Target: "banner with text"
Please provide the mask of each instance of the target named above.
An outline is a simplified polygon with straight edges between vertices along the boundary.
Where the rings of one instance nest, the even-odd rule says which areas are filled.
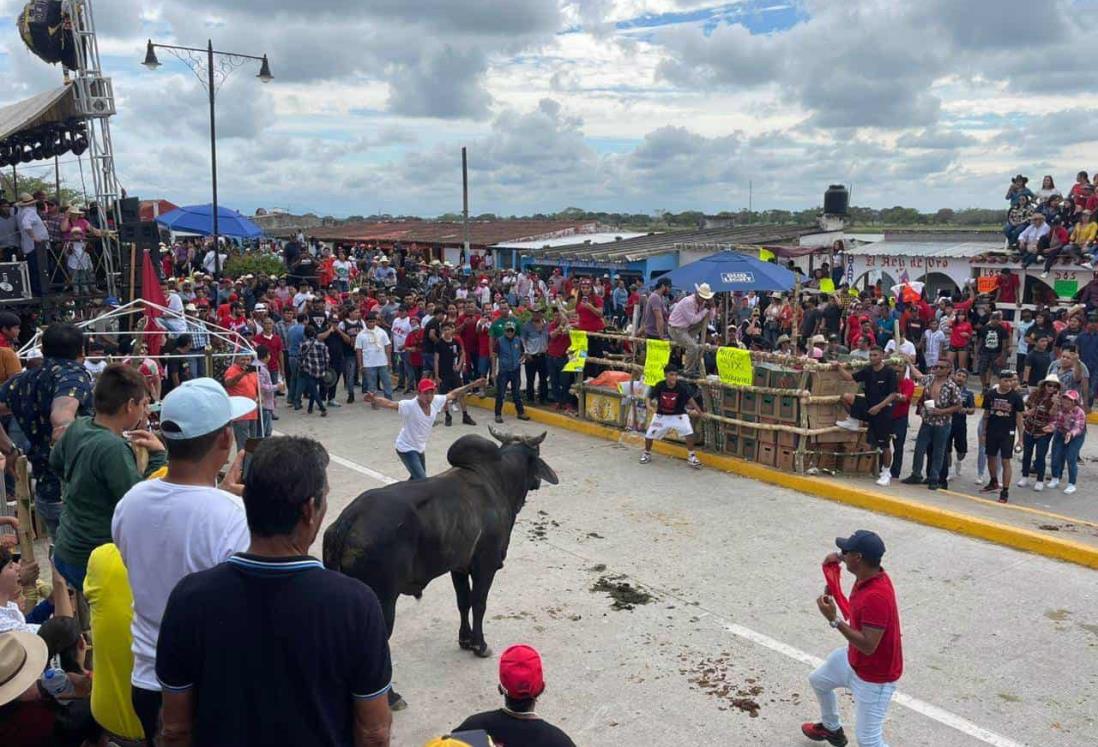
[[[719,377],[722,383],[735,386],[751,386],[753,382],[753,371],[750,353],[744,349],[729,347],[719,347],[717,353],[717,365]]]
[[[664,379],[664,368],[669,363],[671,350],[669,341],[664,340],[648,339],[646,343],[646,355],[644,371],[644,381],[649,386],[653,386]]]
[[[588,351],[588,341],[586,331],[580,330],[569,330],[571,344],[568,350],[568,360],[562,370],[565,372],[578,372],[584,369]]]

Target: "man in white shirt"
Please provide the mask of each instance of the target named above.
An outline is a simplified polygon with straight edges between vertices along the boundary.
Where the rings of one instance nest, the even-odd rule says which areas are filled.
[[[1050,227],[1045,221],[1044,215],[1039,212],[1035,212],[1031,217],[1031,223],[1022,232],[1019,237],[1018,242],[1026,252],[1036,254],[1038,253],[1038,244],[1041,238],[1050,233]]]
[[[376,393],[380,388],[387,399],[392,399],[392,383],[388,365],[391,354],[391,345],[388,335],[378,324],[376,312],[372,312],[365,321],[365,328],[356,336],[355,349],[360,371],[363,371],[363,393]]]
[[[944,333],[940,328],[940,321],[936,318],[932,318],[929,323],[929,327],[924,331],[922,342],[926,366],[926,370],[932,370],[939,360],[946,341],[946,337]]]
[[[900,354],[907,360],[909,364],[914,364],[916,359],[917,353],[916,347],[911,341],[906,339],[901,330],[899,338],[893,338],[887,343],[884,351],[887,357],[899,350]]]
[[[155,655],[160,625],[170,592],[185,575],[211,568],[250,546],[250,537],[240,496],[241,451],[220,488],[216,486],[218,472],[225,463],[234,439],[232,421],[256,409],[256,401],[241,397],[230,397],[219,383],[206,377],[185,382],[164,397],[161,410],[161,431],[168,455],[167,474],[163,479],[140,482],[128,491],[116,505],[112,521],[112,536],[127,568],[134,601],[132,629],[134,662],[131,680],[133,705],[147,736],[156,735],[162,690],[155,673]]]
[[[229,256],[224,251],[218,252],[211,246],[204,256],[202,264],[205,272],[212,275],[216,274],[219,269],[222,271]]]
[[[444,410],[448,403],[458,399],[467,392],[486,383],[486,379],[482,378],[461,387],[452,390],[445,395],[437,394],[437,385],[433,380],[424,378],[418,385],[418,392],[415,398],[397,402],[367,393],[366,400],[377,406],[398,411],[402,420],[402,427],[395,441],[395,448],[398,456],[409,472],[411,480],[426,479],[425,452],[427,441],[438,414]]]
[[[35,199],[29,194],[22,193],[17,204],[20,209],[17,216],[23,260],[27,262],[32,292],[40,297],[44,292],[44,271],[45,253],[49,239],[49,232],[37,211]]]
[[[405,341],[412,328],[412,324],[405,305],[401,304],[397,309],[396,314],[391,324],[393,359],[398,371],[398,388],[408,393],[414,384],[414,370],[411,366],[409,359],[405,365]]]

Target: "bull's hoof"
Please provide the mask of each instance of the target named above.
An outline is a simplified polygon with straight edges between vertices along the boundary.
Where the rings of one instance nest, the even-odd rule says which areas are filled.
[[[492,656],[492,650],[486,643],[482,643],[480,646],[472,648],[474,654],[479,658],[488,658]]]
[[[388,693],[388,701],[391,711],[399,711],[407,708],[407,702],[394,690],[390,689]]]

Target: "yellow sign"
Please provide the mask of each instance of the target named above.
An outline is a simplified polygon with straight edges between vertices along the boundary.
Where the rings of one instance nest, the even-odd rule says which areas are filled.
[[[652,386],[664,380],[664,369],[670,359],[670,343],[665,340],[648,339],[646,343],[646,355],[644,371],[644,381],[648,386]]]
[[[720,379],[723,383],[735,386],[751,386],[753,382],[753,371],[751,358],[748,351],[740,348],[720,347],[717,352],[717,366]]]
[[[568,361],[562,369],[565,372],[578,372],[584,369],[587,356],[588,346],[587,331],[579,330],[569,330],[571,344],[568,350]]]
[[[834,282],[831,278],[821,278],[819,284],[819,288],[821,292],[830,293],[834,293],[836,289]]]
[[[760,248],[758,256],[760,260],[764,261],[768,261],[776,258],[776,255],[772,252],[764,248]]]

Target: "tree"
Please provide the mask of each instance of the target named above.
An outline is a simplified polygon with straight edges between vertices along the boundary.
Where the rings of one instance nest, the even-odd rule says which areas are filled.
[[[17,183],[13,182],[11,172],[0,172],[0,189],[6,197],[14,202],[21,193],[31,194],[40,190],[45,192],[50,200],[57,200],[56,192],[57,186],[55,182],[35,177],[18,176]],[[84,204],[83,196],[80,192],[66,187],[62,181],[60,205]]]

